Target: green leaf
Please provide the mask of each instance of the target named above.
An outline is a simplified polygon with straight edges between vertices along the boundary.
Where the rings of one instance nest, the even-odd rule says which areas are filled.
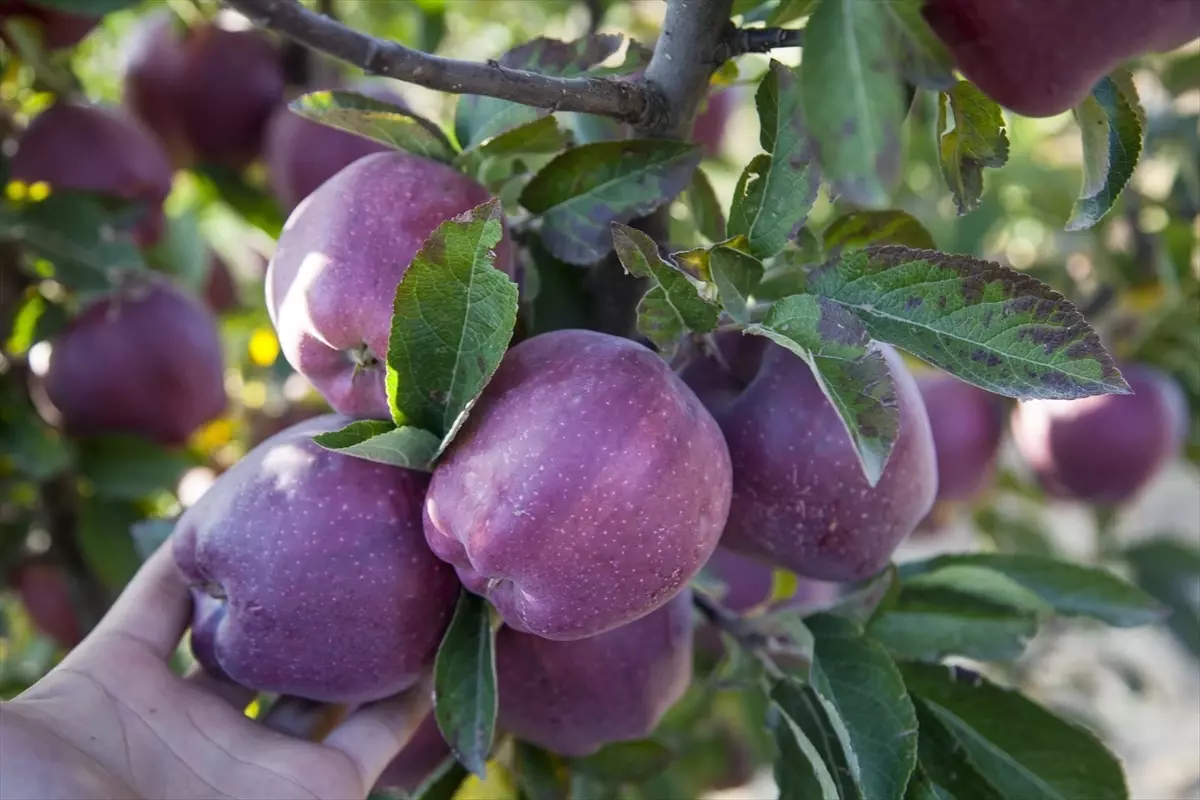
[[[627,75],[642,71],[648,66],[653,54],[653,49],[634,39],[627,38],[626,51],[620,64],[608,67],[598,66],[589,67],[585,72],[586,76],[597,77],[613,77]],[[595,119],[605,119],[597,117]]]
[[[953,59],[920,13],[925,0],[894,0],[878,5],[887,18],[888,28],[900,72],[909,82],[921,88],[936,90],[946,89],[955,84]]]
[[[447,758],[425,781],[424,783],[407,796],[413,800],[452,800],[457,794],[459,789],[469,776],[469,772],[454,758]]]
[[[968,800],[1004,800],[994,786],[975,769],[965,748],[938,718],[919,701],[916,707],[919,730],[918,758],[920,771],[926,775],[929,781],[936,782],[933,798],[940,800],[944,798]]]
[[[963,748],[971,765],[1005,797],[1027,800],[1124,800],[1128,795],[1120,764],[1089,731],[1059,718],[1014,691],[998,687],[977,675],[965,678],[961,670],[932,665],[904,664],[901,668],[910,691],[919,705],[945,726]]]
[[[139,568],[141,560],[131,532],[133,525],[140,521],[143,515],[136,506],[127,502],[117,502],[96,498],[88,498],[81,504],[77,533],[78,546],[93,575],[97,576],[111,591],[118,592],[125,587]]]
[[[1200,656],[1200,595],[1196,591],[1200,573],[1200,551],[1182,542],[1161,538],[1148,540],[1134,545],[1125,550],[1124,555],[1132,568],[1135,582],[1158,601],[1172,610],[1165,622],[1194,655]]]
[[[985,167],[998,168],[1007,163],[1009,146],[1002,109],[968,81],[960,81],[938,95],[938,110],[939,164],[944,179],[953,194],[959,215],[966,214],[979,206],[983,190],[983,171]]]
[[[530,743],[518,740],[514,743],[513,769],[522,793],[522,800],[568,800],[571,774],[568,765],[561,757]]]
[[[614,221],[611,227],[615,250],[626,271],[635,276],[652,279],[654,284],[641,301],[638,310],[638,328],[666,354],[673,352],[677,339],[689,331],[707,333],[716,327],[720,310],[718,306],[701,296],[699,282],[660,257],[657,245],[647,234]]]
[[[933,249],[935,244],[931,235],[916,218],[901,210],[882,210],[878,211],[854,211],[846,213],[830,222],[823,232],[823,246],[829,253],[840,253],[845,250],[860,249],[873,245],[894,244],[917,248]]]
[[[572,264],[587,265],[600,260],[611,248],[609,225],[614,222],[626,223],[651,212],[673,199],[687,186],[702,154],[698,145],[668,140],[631,140],[588,144],[563,152],[541,169],[524,188],[519,202],[526,208],[542,218],[542,241],[557,258]]]
[[[8,462],[20,474],[34,481],[41,482],[49,480],[69,468],[75,456],[75,449],[71,441],[66,438],[56,429],[44,423],[31,406],[23,398],[15,402],[3,404],[0,408],[0,463]]]
[[[523,155],[534,155],[554,153],[562,149],[572,142],[572,134],[560,126],[557,119],[552,116],[546,116],[503,133],[482,143],[475,149],[467,152],[460,157],[460,162],[469,157],[486,157],[505,158]]]
[[[887,18],[879,6],[884,4],[849,0],[821,0],[805,28],[804,64],[800,78],[803,113],[823,175],[850,203],[870,207],[886,205],[899,177],[901,127],[905,114],[904,97],[889,47]]]
[[[1038,618],[1027,610],[965,592],[937,587],[904,586],[893,606],[871,620],[867,632],[898,658],[935,662],[947,656],[956,655],[982,660],[1006,661],[1019,657],[1038,629]]]
[[[105,291],[120,271],[145,269],[145,263],[120,213],[115,213],[105,199],[87,193],[53,190],[44,200],[7,208],[0,216],[0,240],[17,242],[24,245],[32,256],[45,259],[53,265],[55,278],[70,288],[85,292]]]
[[[779,789],[779,800],[839,800],[839,794],[832,775],[813,743],[788,713],[780,701],[779,694],[782,690],[777,686],[772,692],[772,705],[768,720],[775,737],[778,753],[775,764],[775,779]]]
[[[286,220],[277,200],[265,190],[248,182],[240,172],[228,167],[212,164],[193,166],[192,173],[199,182],[200,193],[202,200],[218,200],[227,205],[247,222],[257,227],[273,239],[278,239]]]
[[[427,472],[432,471],[431,463],[439,451],[439,437],[424,429],[413,427],[395,427],[391,422],[374,420],[360,420],[351,423],[339,430],[319,434],[313,437],[314,441],[324,448],[367,460],[399,467]]]
[[[405,109],[361,94],[347,91],[318,91],[302,95],[291,102],[288,107],[296,114],[317,122],[418,156],[445,163],[453,161],[455,150],[440,129],[431,122]]]
[[[751,296],[755,293],[764,273],[763,265],[758,259],[741,251],[727,247],[719,246],[712,249],[709,258],[709,269],[712,281],[716,285],[722,304],[727,312],[738,322],[749,323],[750,317],[748,304]]]
[[[135,551],[143,563],[161,546],[168,541],[175,527],[176,521],[172,519],[147,519],[136,523],[130,527],[130,535],[134,545]]]
[[[745,236],[747,250],[758,258],[768,258],[780,252],[803,224],[816,199],[820,184],[820,179],[805,130],[801,111],[800,80],[795,70],[773,60],[756,93],[756,101],[760,122],[760,144],[768,154],[756,156],[744,170],[735,189],[728,227],[728,236]]]
[[[1110,211],[1132,175],[1141,155],[1144,114],[1132,80],[1114,80],[1114,76],[1106,76],[1096,83],[1088,97],[1073,111],[1081,130],[1084,164],[1084,182],[1065,229],[1069,232],[1090,229]]]
[[[917,719],[899,670],[882,647],[864,636],[849,621],[827,614],[820,614],[805,620],[816,640],[811,682],[840,742],[852,774],[864,797],[901,800],[916,762],[917,746]]]
[[[591,323],[589,296],[586,284],[587,271],[558,260],[548,252],[537,237],[531,237],[526,246],[532,263],[527,263],[521,291],[526,330],[529,336],[553,330],[589,327]]]
[[[900,573],[903,580],[921,585],[937,585],[938,574],[952,569],[979,568],[998,573],[1029,592],[1061,614],[1092,617],[1117,627],[1133,627],[1152,623],[1163,619],[1165,609],[1148,594],[1109,571],[1032,555],[989,553],[976,553],[939,556],[925,561],[901,564]],[[962,585],[980,585],[976,578],[960,574],[956,582]]]
[[[481,778],[485,776],[485,766],[493,742],[497,705],[496,669],[494,647],[494,630],[491,624],[489,606],[483,598],[463,589],[460,595],[453,617],[440,645],[434,667],[435,691],[435,714],[439,729],[460,763]]]
[[[697,228],[702,235],[712,243],[726,240],[726,222],[719,201],[711,184],[702,169],[698,168],[692,173],[692,179],[684,194],[684,199],[691,211]]]
[[[771,260],[755,293],[755,301],[766,302],[778,300],[791,295],[805,293],[807,286],[807,272],[821,261],[820,245],[808,227],[800,230],[796,241],[791,243],[779,254]]]
[[[777,4],[766,21],[767,26],[783,25],[809,15],[818,0],[777,0]]]
[[[855,313],[874,338],[897,345],[918,357],[988,391],[1020,399],[1053,398],[1070,399],[1104,393],[1127,394],[1130,390],[1097,336],[1074,306],[1055,290],[1020,271],[971,257],[892,245],[847,253],[809,275],[809,290]]]
[[[197,213],[190,211],[175,216],[167,217],[162,238],[147,254],[147,260],[152,268],[177,276],[180,282],[194,292],[201,292],[209,275],[211,254],[202,233]]]
[[[837,796],[843,800],[859,800],[863,798],[843,747],[825,706],[821,702],[812,686],[790,677],[786,677],[774,683],[772,696],[812,744],[836,785]]]
[[[675,759],[675,753],[665,745],[652,739],[614,742],[604,746],[592,755],[570,760],[572,769],[616,783],[639,782],[665,769]]]
[[[388,354],[386,383],[389,402],[397,426],[422,428],[442,438],[442,450],[465,419],[466,412],[494,373],[512,337],[517,312],[518,288],[508,276],[494,267],[495,248],[502,238],[501,213],[498,201],[492,200],[441,224],[425,242],[412,261],[396,290]]]
[[[553,76],[570,77],[579,75],[589,68],[604,61],[619,50],[623,38],[610,34],[591,34],[572,43],[541,37],[517,46],[500,57],[497,62],[500,66],[531,71]],[[535,108],[509,101],[475,95],[462,95],[458,101],[455,114],[455,135],[465,151],[476,148],[508,131],[521,127],[549,114],[548,110]]]
[[[194,460],[185,454],[169,450],[149,441],[131,436],[105,436],[80,440],[80,474],[89,481],[95,496],[117,500],[139,500],[159,491],[174,491],[184,470],[194,465]]]
[[[837,411],[853,443],[870,486],[877,485],[898,434],[899,421],[894,384],[882,352],[873,347],[865,329],[851,313],[826,299],[812,295],[795,295],[775,302],[761,323],[746,326],[745,332],[764,336],[792,351],[809,365],[822,390]]]

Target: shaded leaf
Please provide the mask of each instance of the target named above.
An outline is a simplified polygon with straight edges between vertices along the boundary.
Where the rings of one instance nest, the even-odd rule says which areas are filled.
[[[776,682],[772,695],[775,699],[813,745],[836,786],[837,796],[843,800],[860,800],[863,796],[860,791],[840,740],[828,713],[812,687],[792,678],[786,677]]]
[[[885,205],[900,176],[900,131],[907,107],[889,46],[888,18],[879,10],[879,4],[854,0],[820,0],[805,28],[804,67],[799,78],[804,118],[824,178],[831,182],[836,192],[857,205],[872,207]]]
[[[446,759],[421,785],[407,796],[412,800],[453,800],[460,788],[467,779],[470,773],[454,757]]]
[[[976,553],[939,556],[928,560],[903,564],[900,568],[901,578],[909,585],[938,585],[939,574],[962,568],[981,568],[998,574],[1035,596],[1061,614],[1093,617],[1115,627],[1133,627],[1153,623],[1163,618],[1165,609],[1145,592],[1109,571],[1032,555],[991,553]],[[951,579],[968,591],[984,585],[978,574],[950,572]],[[998,600],[1014,600],[1013,594]]]
[[[772,703],[768,717],[769,725],[774,734],[778,753],[775,763],[775,780],[779,788],[779,800],[840,800],[837,786],[827,766],[813,743],[779,702],[778,694],[783,691],[778,683],[772,694]]]
[[[247,222],[263,231],[273,239],[278,239],[285,223],[285,216],[276,198],[263,188],[252,184],[238,171],[229,167],[213,164],[194,165],[190,173],[199,181],[201,201],[218,200],[227,205]]]
[[[37,6],[56,9],[64,12],[89,16],[101,16],[132,7],[138,4],[139,0],[37,0],[32,4]]]
[[[502,236],[500,203],[494,199],[438,226],[414,257],[396,290],[388,352],[386,383],[389,403],[397,426],[422,428],[442,438],[443,450],[461,424],[469,408],[494,373],[512,337],[517,311],[517,285],[494,265],[495,249]]]
[[[964,679],[954,668],[904,663],[900,668],[918,705],[941,722],[962,746],[970,765],[1005,797],[1027,800],[1076,800],[1124,800],[1128,795],[1120,764],[1091,733],[1056,716],[1014,691],[1001,688],[976,675]]]
[[[633,140],[587,144],[564,152],[542,168],[524,188],[520,200],[523,206],[542,218],[542,240],[555,257],[573,264],[586,265],[597,261],[611,250],[609,226],[612,222],[626,223],[651,212],[674,198],[686,187],[701,157],[701,150],[697,145],[667,140]]]
[[[978,207],[983,191],[983,171],[985,167],[1000,168],[1008,161],[1009,144],[1001,108],[969,82],[960,80],[951,88],[938,95],[939,165],[944,179],[953,194],[959,215],[966,214]]]
[[[137,506],[129,502],[113,501],[94,497],[85,499],[81,504],[76,534],[77,544],[92,574],[99,579],[113,592],[118,592],[126,586],[141,565],[141,559],[132,534],[132,527],[142,519],[143,515]]]
[[[13,403],[0,405],[0,463],[37,482],[47,481],[67,469],[75,457],[74,444],[58,430],[44,423],[25,399]]]
[[[899,420],[894,384],[882,353],[871,345],[870,337],[855,316],[826,299],[812,295],[795,295],[775,302],[761,323],[746,326],[746,332],[764,336],[792,351],[809,365],[823,392],[829,398],[846,428],[870,485],[877,485],[898,434]]]
[[[965,748],[936,716],[918,701],[916,709],[919,729],[918,757],[920,769],[940,791],[933,796],[940,799],[947,795],[964,800],[1002,800],[1002,796],[974,767]]]
[[[887,16],[889,35],[901,73],[910,83],[922,88],[934,90],[947,89],[955,83],[953,59],[920,13],[925,0],[893,0],[879,5],[881,12]]]
[[[448,628],[439,647],[434,668],[435,690],[435,714],[439,729],[460,763],[473,773],[483,778],[493,740],[497,710],[497,698],[494,638],[488,603],[482,598],[463,589]]]
[[[820,180],[805,131],[801,110],[800,81],[795,70],[773,60],[756,93],[756,101],[760,122],[760,144],[768,154],[756,156],[744,170],[735,190],[727,231],[729,236],[745,236],[747,251],[759,258],[768,258],[780,252],[803,224],[817,197]]]
[[[429,431],[414,427],[395,427],[392,422],[373,420],[356,420],[339,430],[318,434],[312,438],[319,446],[347,455],[393,466],[422,471],[432,471],[431,463],[439,449],[439,438]]]
[[[674,752],[664,744],[652,739],[614,742],[606,745],[590,756],[572,759],[570,763],[573,769],[614,783],[627,782],[638,782],[663,770],[675,757]]]
[[[539,37],[513,48],[500,57],[496,62],[501,66],[563,77],[577,76],[594,65],[603,62],[620,48],[622,37],[610,34],[591,34],[572,43],[543,37]],[[523,126],[548,115],[549,111],[495,98],[476,95],[461,95],[458,101],[455,113],[455,135],[464,150],[473,149],[506,132]]]
[[[1115,80],[1113,76],[1106,76],[1098,81],[1087,98],[1073,110],[1081,131],[1083,149],[1084,179],[1079,198],[1074,205],[1071,217],[1065,226],[1068,231],[1085,230],[1093,226],[1110,211],[1132,175],[1141,155],[1144,115],[1132,80]]]
[[[590,327],[589,293],[586,286],[587,272],[557,259],[546,250],[539,238],[532,237],[525,246],[533,264],[527,263],[521,290],[525,316],[525,331],[531,336],[552,330]]]
[[[898,658],[934,662],[951,655],[998,661],[1011,660],[1021,655],[1037,630],[1038,618],[1029,611],[972,594],[939,587],[906,586],[901,591],[894,605],[872,619],[868,628],[868,633]]]
[[[143,562],[149,559],[154,552],[168,540],[175,527],[176,521],[171,519],[147,519],[136,523],[130,527],[130,534],[137,554]]]
[[[811,683],[840,743],[851,773],[865,798],[901,800],[916,762],[917,748],[917,719],[900,673],[893,661],[879,644],[865,637],[849,621],[827,614],[820,614],[805,620],[816,641]]]
[[[598,77],[613,77],[625,75],[630,75],[643,70],[648,66],[653,54],[653,49],[634,39],[628,39],[625,53],[620,64],[610,67],[596,66],[590,67],[585,71],[587,76]]]
[[[134,436],[105,436],[79,440],[80,460],[80,474],[89,481],[95,496],[118,500],[138,500],[156,492],[174,490],[184,471],[195,463],[185,454],[167,449],[155,443]]]
[[[1106,393],[1128,394],[1129,388],[1086,320],[1060,293],[1028,275],[996,263],[965,256],[891,245],[850,252],[809,274],[809,289],[855,313],[873,337],[897,345],[918,357],[990,392],[1023,399],[1048,398],[1068,399]]]
[[[562,757],[527,742],[517,740],[514,745],[513,768],[524,800],[568,800],[570,786],[570,770]]]
[[[720,242],[726,238],[726,221],[718,199],[712,186],[702,169],[697,168],[692,175],[692,179],[684,194],[685,201],[691,210],[697,228],[702,235],[711,242]]]
[[[719,307],[702,296],[697,281],[673,265],[663,260],[654,241],[645,233],[619,223],[613,223],[611,228],[614,247],[625,270],[634,276],[653,279],[654,284],[638,306],[638,328],[665,353],[672,352],[679,337],[690,331],[706,334],[715,328],[719,315]]]
[[[437,126],[412,112],[387,102],[349,91],[318,91],[305,94],[292,101],[288,106],[294,113],[322,124],[363,137],[399,150],[440,162],[449,163],[455,157],[455,150]]]
[[[713,248],[710,254],[708,266],[712,281],[717,288],[723,307],[738,322],[749,323],[749,299],[755,292],[762,278],[764,271],[762,264],[758,259],[741,251],[726,247],[719,246]]]
[[[808,270],[821,262],[821,246],[809,228],[801,228],[795,240],[787,245],[784,250],[771,260],[755,293],[755,299],[761,302],[768,302],[806,291]]]
[[[935,245],[932,236],[916,218],[901,210],[882,210],[878,211],[853,211],[836,218],[827,225],[823,233],[823,245],[827,252],[834,253],[876,245],[893,244],[917,248],[933,249]]]
[[[482,143],[476,150],[470,151],[463,156],[490,157],[509,157],[521,155],[555,153],[570,144],[572,140],[571,133],[559,126],[558,120],[551,116],[546,116],[503,133]]]
[[[1133,570],[1135,582],[1158,601],[1172,610],[1165,622],[1180,640],[1196,655],[1200,656],[1200,558],[1200,552],[1184,543],[1167,539],[1152,539],[1134,545],[1125,550],[1124,555]]]

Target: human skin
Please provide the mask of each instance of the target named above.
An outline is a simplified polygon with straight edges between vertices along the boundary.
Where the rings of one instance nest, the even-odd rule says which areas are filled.
[[[496,636],[496,662],[499,703],[497,726],[519,738],[566,756],[585,756],[609,742],[644,738],[652,732],[668,709],[684,694],[692,676],[692,615],[690,590],[684,590],[664,606],[638,620],[596,636],[572,641],[554,641],[502,627]]]
[[[193,587],[195,611],[191,641],[196,659],[211,673],[250,688],[323,702],[352,704],[378,700],[408,688],[431,667],[460,590],[452,569],[430,554],[423,539],[420,516],[428,475],[328,451],[311,440],[314,435],[343,427],[352,420],[333,414],[300,423],[268,439],[229,469],[178,521],[173,545],[177,563]]]
[[[720,379],[702,373],[721,368],[710,358],[691,364],[684,378],[702,388],[699,393],[721,426],[730,450],[734,482],[729,518],[720,544],[730,550],[788,569],[803,577],[832,582],[848,582],[867,578],[884,569],[896,547],[932,508],[937,486],[936,461],[928,418],[916,384],[894,348],[881,348],[895,383],[900,419],[900,431],[877,487],[869,486],[847,432],[807,366],[798,356],[771,342],[757,360],[759,367],[747,384],[736,380],[742,365],[732,365],[733,374]]]
[[[1183,437],[1179,423],[1180,389],[1170,378],[1156,368],[1130,363],[1120,369],[1134,393],[1125,395],[1099,395],[1076,400],[1039,400],[1018,404],[1011,418],[1011,430],[1018,451],[1039,482],[1051,496],[1103,504],[1116,504],[1132,500],[1177,453]]]
[[[214,317],[199,301],[162,277],[148,273],[129,279],[125,284],[87,305],[53,343],[45,384],[47,395],[61,415],[64,428],[74,436],[121,434],[141,437],[169,446],[183,445],[196,429],[220,415],[226,407],[223,349]]]
[[[425,240],[440,224],[493,199],[484,187],[448,166],[402,152],[390,151],[361,158],[336,174],[300,204],[289,218],[269,266],[266,279],[267,306],[285,356],[340,413],[379,419],[390,419],[385,386],[385,364],[396,288]],[[511,245],[506,234],[495,250],[495,266],[511,276],[514,272]]]
[[[430,712],[417,728],[409,742],[384,771],[376,785],[380,788],[411,792],[418,788],[439,766],[452,756],[452,751],[439,730],[435,715]]]
[[[657,355],[633,341],[591,331],[561,330],[533,337],[510,349],[433,475],[425,509],[425,535],[435,554],[454,565],[465,587],[490,599],[510,628],[552,639],[566,640],[592,636],[630,622],[667,603],[698,572],[715,547],[727,516],[730,487],[728,452],[717,425],[698,400]]]
[[[182,797],[364,799],[388,763],[404,747],[432,706],[428,679],[402,695],[351,711],[319,744],[302,738],[307,731],[278,724],[272,716],[253,721],[242,712],[254,694],[197,670],[181,678],[168,665],[192,614],[188,584],[175,566],[170,547],[163,546],[151,556],[96,628],[43,678],[11,701],[0,702],[0,797],[87,800]]]
[[[140,246],[151,246],[161,238],[164,224],[162,206],[171,190],[173,173],[165,153],[151,132],[137,120],[119,109],[71,101],[56,103],[35,117],[18,139],[17,148],[10,163],[10,179],[30,184],[42,180],[54,189],[92,192],[144,205],[144,210],[133,228],[134,238]]]

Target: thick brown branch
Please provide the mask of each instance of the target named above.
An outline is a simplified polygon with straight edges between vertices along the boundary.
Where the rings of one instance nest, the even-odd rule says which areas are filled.
[[[639,134],[684,139],[688,137],[697,110],[706,93],[711,75],[724,61],[722,44],[728,36],[733,0],[669,0],[662,30],[646,73],[646,80],[662,92],[667,110],[666,117],[636,125]]]
[[[447,93],[484,95],[540,108],[600,115],[642,126],[654,124],[665,114],[653,91],[642,83],[601,78],[560,78],[501,66],[493,62],[473,62],[451,59],[421,52],[394,42],[375,38],[305,8],[293,0],[226,0],[227,4],[249,18],[255,24],[275,31],[295,41],[361,68],[367,73],[397,79]],[[713,4],[728,6],[731,0],[714,0]]]

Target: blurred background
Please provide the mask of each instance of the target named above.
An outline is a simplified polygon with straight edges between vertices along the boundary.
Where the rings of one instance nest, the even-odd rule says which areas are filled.
[[[1011,154],[1004,168],[986,171],[979,209],[960,217],[938,169],[936,96],[918,93],[907,125],[904,181],[894,203],[922,222],[940,250],[977,255],[1028,272],[1051,284],[1083,309],[1119,361],[1151,364],[1171,376],[1187,398],[1187,447],[1130,502],[1100,507],[1046,497],[1007,436],[994,483],[967,500],[941,503],[926,525],[901,548],[898,559],[969,549],[1054,553],[1074,561],[1110,565],[1174,609],[1171,619],[1158,626],[1125,630],[1066,620],[1047,625],[1023,658],[1001,675],[1037,699],[1095,729],[1125,762],[1133,798],[1200,798],[1200,409],[1200,46],[1137,62],[1133,75],[1147,114],[1145,148],[1139,167],[1113,212],[1088,232],[1063,230],[1083,178],[1079,131],[1071,114],[1037,120],[1005,115]],[[171,273],[218,314],[226,359],[227,413],[196,431],[183,449],[128,442],[76,455],[52,426],[53,409],[29,406],[13,377],[14,364],[36,376],[45,372],[52,338],[68,318],[69,293],[53,278],[3,290],[13,321],[4,343],[0,444],[0,557],[0,696],[12,697],[44,673],[82,636],[99,603],[121,588],[140,562],[133,524],[168,519],[198,499],[215,477],[263,438],[325,407],[281,356],[263,301],[263,272],[287,212],[271,195],[261,163],[234,177],[198,169],[178,170],[167,202],[165,235],[148,257],[152,267]],[[337,0],[336,13],[349,25],[423,49],[462,58],[493,57],[537,35],[571,40],[595,26],[652,45],[664,7],[661,2],[484,0]],[[0,97],[11,126],[22,127],[50,103],[55,69],[73,73],[89,100],[119,104],[130,36],[142,18],[165,7],[187,21],[213,16],[216,4],[187,0],[157,0],[113,14],[57,62],[41,65],[7,56],[0,77]],[[742,168],[759,150],[754,88],[769,63],[766,57],[745,56],[719,74],[695,135],[709,150],[703,167],[726,209]],[[449,128],[456,98],[397,83],[400,94],[414,110]],[[671,207],[677,250],[702,243],[688,207],[681,200]],[[769,770],[742,786],[713,793],[720,797],[769,797]],[[842,211],[822,196],[809,220],[817,232]],[[733,711],[737,735],[753,736],[745,717]],[[802,52],[784,50],[774,57],[796,64]],[[731,759],[732,745],[718,748],[721,758]]]

